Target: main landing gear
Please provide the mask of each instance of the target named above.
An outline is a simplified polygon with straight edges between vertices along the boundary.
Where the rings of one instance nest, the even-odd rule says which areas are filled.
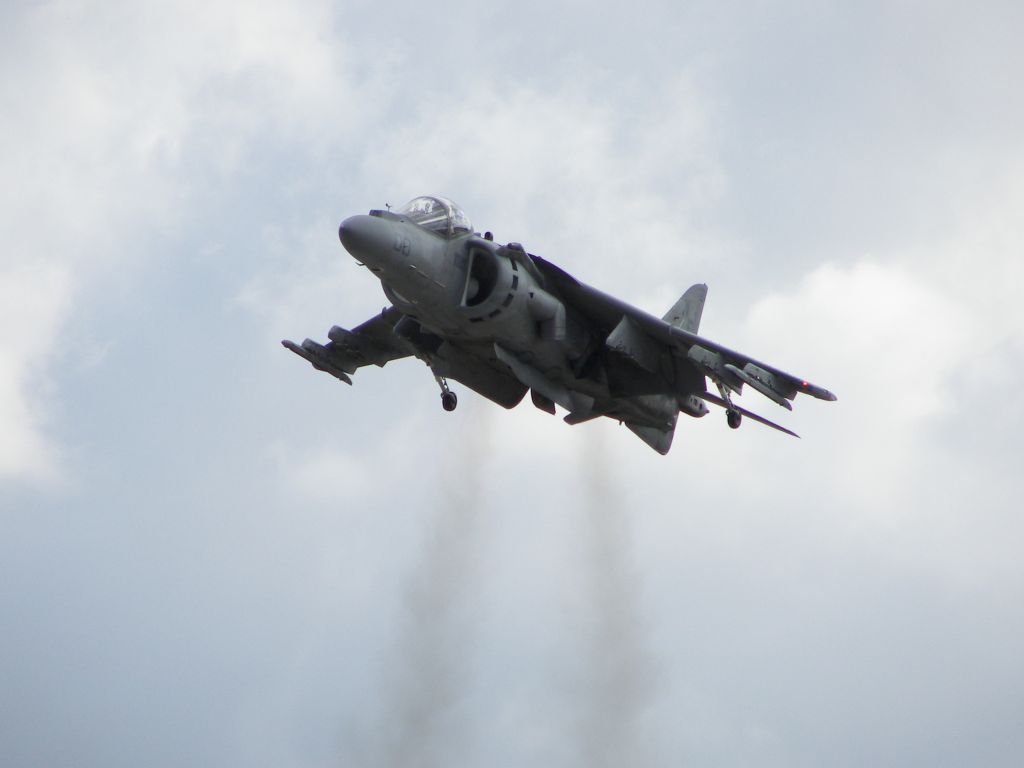
[[[718,388],[722,398],[728,406],[726,412],[727,424],[732,429],[738,429],[742,422],[742,413],[736,408],[732,402],[729,389],[720,382],[715,382]]]
[[[441,401],[443,409],[448,412],[454,411],[457,407],[458,399],[456,393],[450,389],[445,378],[435,374],[435,379],[441,389]]]

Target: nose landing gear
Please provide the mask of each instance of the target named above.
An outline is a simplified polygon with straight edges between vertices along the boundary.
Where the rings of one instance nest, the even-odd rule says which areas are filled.
[[[456,393],[450,389],[445,378],[435,374],[435,379],[441,389],[441,401],[443,409],[448,412],[454,411],[457,407],[458,399]]]

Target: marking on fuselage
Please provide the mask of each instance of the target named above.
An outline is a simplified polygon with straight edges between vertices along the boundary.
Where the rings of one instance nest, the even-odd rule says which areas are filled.
[[[405,256],[409,256],[411,252],[411,241],[406,237],[399,234],[395,236],[395,240],[393,246],[394,250],[401,253]]]

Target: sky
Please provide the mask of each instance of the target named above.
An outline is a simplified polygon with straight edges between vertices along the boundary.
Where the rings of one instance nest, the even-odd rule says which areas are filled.
[[[488,7],[466,2],[12,2],[0,9],[0,756],[3,766],[745,766],[1019,766],[1024,759],[1023,407],[1014,387],[1024,372],[1024,98],[1024,10],[1017,2],[795,2],[509,3]],[[718,412],[698,421],[681,416],[671,454],[662,458],[610,419],[571,427],[525,404],[509,412],[460,387],[458,411],[442,412],[430,372],[415,359],[359,371],[351,389],[288,354],[278,343],[358,324],[386,304],[378,284],[339,247],[339,220],[422,194],[447,194],[501,242],[516,241],[587,282],[660,316],[691,283],[709,283],[702,334],[834,390],[838,403],[800,398],[792,415],[749,392],[741,402],[803,435],[798,441],[749,422],[734,433]]]

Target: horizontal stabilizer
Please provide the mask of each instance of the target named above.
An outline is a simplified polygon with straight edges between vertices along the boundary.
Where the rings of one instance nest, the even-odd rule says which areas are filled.
[[[671,447],[674,435],[674,428],[669,430],[662,430],[648,426],[639,425],[626,421],[628,422],[624,422],[628,429],[661,455],[667,454]]]

